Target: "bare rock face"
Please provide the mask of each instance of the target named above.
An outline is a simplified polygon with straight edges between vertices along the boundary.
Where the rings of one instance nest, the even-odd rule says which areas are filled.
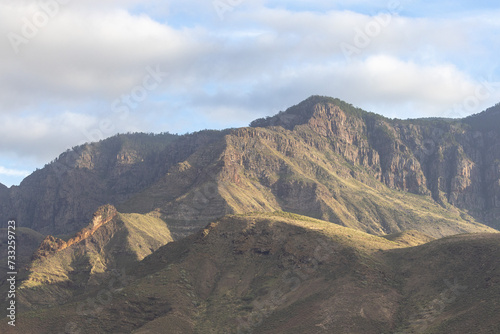
[[[102,226],[109,222],[116,217],[118,213],[115,207],[111,205],[106,205],[99,208],[94,214],[92,221],[88,226],[77,233],[66,242],[63,240],[50,235],[45,238],[33,255],[32,260],[34,260],[46,258],[57,252],[65,249],[90,237]]]
[[[153,135],[141,134],[118,135],[97,143],[83,145],[63,153],[51,163],[27,177],[19,186],[12,187],[6,191],[0,190],[0,227],[4,226],[9,218],[15,217],[19,226],[27,227],[43,234],[71,234],[81,230],[99,207],[108,203],[116,205],[123,202],[158,181],[168,170],[173,165],[184,160],[202,145],[210,141],[213,134],[200,134],[181,137],[168,134]]]
[[[476,218],[493,226],[500,226],[499,217],[491,212],[497,212],[499,207],[500,171],[500,104],[480,114],[460,120],[444,119],[392,120],[357,109],[346,103],[335,99],[313,96],[307,100],[271,118],[258,120],[252,125],[257,126],[279,125],[296,131],[305,124],[314,132],[330,140],[330,146],[321,149],[330,149],[349,162],[366,168],[369,173],[391,188],[422,195],[432,195],[435,201],[444,206],[448,203],[458,208],[466,210]]]

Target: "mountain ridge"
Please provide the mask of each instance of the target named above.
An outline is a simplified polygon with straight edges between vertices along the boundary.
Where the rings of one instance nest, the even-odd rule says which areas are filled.
[[[98,143],[84,145],[61,155],[57,160],[25,179],[20,186],[7,191],[8,200],[0,204],[0,217],[14,215],[25,226],[46,234],[71,234],[85,226],[77,225],[89,218],[98,207],[110,203],[124,212],[147,212],[159,210],[176,236],[182,237],[200,228],[209,221],[227,214],[261,210],[272,211],[292,208],[302,202],[297,196],[310,196],[312,202],[298,212],[319,218],[330,215],[327,219],[340,224],[343,220],[328,202],[338,197],[337,190],[343,192],[346,180],[356,179],[378,192],[383,184],[390,189],[421,195],[423,199],[429,196],[445,210],[458,213],[464,221],[477,221],[499,228],[498,213],[500,208],[500,148],[496,143],[500,135],[496,131],[477,132],[462,120],[447,121],[393,120],[360,109],[340,100],[326,97],[314,96],[264,121],[253,122],[253,127],[218,131],[205,131],[182,136],[166,135],[154,136],[142,134],[116,136]],[[381,213],[374,213],[379,225],[383,225]],[[357,224],[366,225],[365,218],[355,217]],[[393,227],[383,233],[399,232],[400,228]],[[308,162],[302,164],[297,157],[304,157]],[[475,117],[481,120],[486,116],[484,112]],[[335,174],[345,181],[324,181],[336,179]],[[265,171],[266,166],[275,171]]]
[[[85,228],[80,231],[74,236],[67,241],[49,235],[44,239],[39,247],[34,253],[32,259],[34,261],[48,257],[54,254],[86,239],[90,237],[101,227],[115,218],[118,214],[117,209],[110,205],[102,206],[96,211],[90,224]]]
[[[10,190],[0,189],[0,217],[17,215],[20,239],[27,242],[20,256],[33,249],[32,261],[20,270],[17,297],[19,331],[26,333],[85,332],[163,333],[167,327],[172,333],[422,333],[490,333],[500,331],[499,317],[500,271],[496,261],[500,255],[500,131],[489,124],[500,119],[497,106],[470,119],[443,119],[393,120],[360,109],[338,99],[314,96],[272,117],[256,120],[248,127],[218,131],[207,130],[182,136],[142,134],[121,135],[72,149]],[[5,279],[0,281],[0,292],[8,289]],[[1,332],[12,330],[0,323]]]

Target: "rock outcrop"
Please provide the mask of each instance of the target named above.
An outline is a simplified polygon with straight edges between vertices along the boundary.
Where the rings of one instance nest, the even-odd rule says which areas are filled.
[[[125,272],[128,268],[146,257],[162,246],[173,241],[169,229],[163,221],[154,215],[126,214],[119,213],[112,205],[106,205],[98,208],[88,226],[77,233],[67,241],[51,236],[47,236],[33,255],[31,263],[19,276],[24,277],[19,284],[19,292],[17,296],[17,304],[19,308],[28,309],[35,305],[47,306],[63,303],[75,295],[102,288],[102,282],[119,273]],[[6,288],[0,283],[0,291]]]
[[[77,233],[66,242],[63,240],[50,235],[45,238],[37,250],[33,254],[32,260],[37,260],[46,258],[57,252],[65,249],[90,237],[102,226],[109,222],[117,216],[117,212],[116,208],[110,205],[106,205],[101,207],[96,211],[90,224]]]
[[[464,119],[437,119],[393,120],[355,108],[339,100],[321,97],[313,97],[271,118],[258,120],[252,125],[257,126],[267,126],[276,125],[296,130],[305,124],[316,133],[333,140],[332,150],[341,155],[349,162],[369,168],[377,178],[391,188],[423,195],[431,194],[434,200],[444,206],[448,204],[465,210],[481,221],[496,227],[500,227],[500,222],[497,214],[500,210],[498,201],[500,186],[500,104],[481,113]]]

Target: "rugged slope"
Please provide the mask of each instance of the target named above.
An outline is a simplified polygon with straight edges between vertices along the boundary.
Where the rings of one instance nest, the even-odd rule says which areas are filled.
[[[350,162],[368,167],[374,171],[377,178],[390,187],[418,194],[431,194],[436,201],[444,206],[448,204],[467,210],[477,218],[494,226],[498,226],[498,199],[500,187],[500,104],[481,113],[464,119],[437,119],[393,120],[355,108],[344,102],[336,99],[314,96],[276,116],[255,121],[253,126],[282,126],[289,129],[295,129],[299,126],[305,124],[315,132],[332,139],[334,143],[334,151],[340,153]]]
[[[440,239],[420,247],[401,249],[387,252],[385,260],[397,269],[397,273],[402,284],[401,291],[403,298],[397,314],[402,320],[398,333],[495,333],[500,332],[500,321],[498,317],[500,310],[500,267],[498,261],[500,254],[500,234],[472,234],[470,235],[459,235]]]
[[[43,235],[28,228],[21,228],[23,227],[15,229],[16,237],[16,265],[18,268],[22,268],[26,266],[30,263],[34,251],[38,248],[44,237]],[[8,234],[7,229],[0,229],[0,249],[3,251],[0,255],[0,268],[1,272],[0,277],[3,281],[5,273],[9,271],[7,270],[8,242]]]
[[[153,136],[144,134],[133,134],[129,135],[119,135],[100,142],[76,147],[63,153],[51,163],[27,177],[21,184],[10,188],[8,200],[0,203],[0,216],[3,226],[5,218],[16,217],[19,226],[31,228],[43,234],[72,234],[84,227],[82,223],[90,219],[99,206],[109,203],[121,202],[135,192],[152,183],[157,175],[163,173],[157,168],[160,153],[175,140],[176,136],[166,134]]]
[[[127,214],[120,214],[113,206],[107,205],[96,211],[90,224],[72,237],[65,241],[56,237],[48,236],[42,241],[37,250],[33,253],[30,265],[20,273],[19,277],[22,282],[18,286],[17,302],[19,308],[33,308],[62,303],[73,296],[78,295],[86,291],[99,290],[101,283],[113,276],[116,271],[128,268],[162,246],[173,240],[167,227],[163,221],[153,215]]]
[[[184,160],[191,154],[219,136],[219,131],[206,131],[191,135],[179,136],[167,134],[156,135],[140,134],[119,135],[96,143],[86,144],[65,152],[52,162],[29,176],[18,186],[11,187],[5,200],[0,203],[0,226],[5,226],[7,218],[16,217],[19,226],[31,228],[43,234],[62,235],[72,234],[81,229],[99,207],[108,203],[115,204],[121,203],[135,194],[154,183],[163,176],[170,166]]]
[[[9,188],[4,185],[1,182],[0,184],[0,201],[1,199],[3,203],[7,197],[8,199]]]
[[[122,276],[121,281],[102,285],[101,299],[96,292],[81,296],[64,305],[24,313],[19,317],[17,330],[27,333],[75,332],[86,333],[163,333],[168,329],[169,333],[419,333],[494,333],[500,330],[499,312],[500,272],[497,259],[500,254],[500,234],[478,234],[450,237],[414,247],[333,224],[287,213],[276,213],[226,217],[211,224],[194,236],[165,245]],[[413,232],[414,242],[419,238],[424,242],[429,237]]]
[[[226,214],[280,210],[314,217],[375,234],[394,233],[410,229],[415,229],[435,237],[468,232],[493,232],[478,223],[471,217],[450,204],[446,198],[433,198],[431,190],[427,188],[428,181],[418,158],[426,150],[424,137],[414,139],[419,142],[414,154],[404,143],[394,128],[389,129],[390,121],[380,116],[355,109],[340,101],[327,98],[313,97],[273,118],[256,122],[264,127],[235,129],[171,168],[160,181],[136,195],[119,207],[124,212],[147,212],[158,210],[176,236],[183,237],[202,227],[206,222]]]
[[[392,120],[356,108],[338,99],[314,96],[275,116],[253,122],[252,127],[222,131],[204,131],[184,136],[135,134],[117,136],[98,143],[84,145],[62,155],[56,161],[26,178],[20,186],[0,191],[8,194],[8,199],[0,204],[1,225],[10,216],[16,216],[21,225],[45,234],[70,234],[84,227],[81,222],[91,218],[92,213],[101,205],[108,203],[116,205],[120,212],[139,213],[160,212],[172,231],[174,238],[186,236],[218,217],[234,213],[283,210],[323,219],[376,234],[396,233],[408,229],[416,229],[435,237],[457,233],[488,231],[477,222],[498,228],[500,208],[500,136],[498,128],[490,124],[500,124],[500,105],[473,117],[460,120],[442,119]]]

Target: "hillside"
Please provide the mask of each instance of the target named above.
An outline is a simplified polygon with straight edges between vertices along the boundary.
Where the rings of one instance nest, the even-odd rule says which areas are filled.
[[[175,240],[192,234],[209,222],[228,214],[239,214],[257,211],[287,211],[325,220],[378,235],[396,233],[411,229],[436,237],[468,232],[492,232],[482,223],[498,229],[500,208],[500,137],[499,131],[481,124],[500,124],[500,117],[495,108],[463,120],[439,119],[393,120],[356,108],[341,100],[325,97],[313,96],[275,116],[252,122],[252,127],[219,131],[204,131],[182,136],[133,134],[116,136],[103,141],[78,147],[61,155],[57,160],[29,176],[17,187],[2,191],[7,198],[0,206],[0,218],[16,216],[21,225],[43,234],[62,235],[74,233],[84,227],[83,222],[89,219],[99,206],[109,203],[115,205],[121,213],[157,213],[168,225]]]
[[[19,274],[18,292],[16,298],[18,309],[29,309],[48,306],[62,303],[73,297],[89,291],[99,291],[101,282],[106,281],[118,271],[127,269],[162,246],[173,240],[167,227],[163,221],[153,215],[127,214],[120,214],[113,206],[107,205],[99,208],[94,214],[93,218],[89,225],[71,237],[65,240],[52,236],[47,236],[41,241],[39,237],[36,251],[31,251],[29,265],[22,266],[18,264]],[[2,279],[0,290],[4,291],[6,285]],[[19,248],[25,251],[20,240]]]
[[[478,234],[454,236],[426,243],[427,236],[410,231],[417,247],[408,247],[406,242],[396,241],[404,236],[383,238],[352,229],[294,214],[276,212],[225,217],[210,224],[200,232],[187,238],[167,244],[120,275],[119,281],[114,277],[103,283],[101,292],[88,292],[63,305],[27,311],[19,317],[17,330],[26,333],[80,332],[85,333],[164,333],[167,327],[169,333],[308,333],[423,333],[495,333],[500,331],[500,321],[497,316],[500,311],[500,268],[497,264],[500,253],[500,234]],[[8,328],[0,327],[3,333],[10,333]]]
[[[486,209],[485,185],[478,173],[478,166],[464,153],[459,160],[451,151],[463,149],[458,144],[452,149],[445,138],[432,137],[437,127],[444,126],[439,122],[415,121],[416,125],[408,121],[393,121],[352,107],[341,101],[327,98],[313,97],[274,117],[254,122],[262,127],[236,129],[172,168],[160,181],[120,206],[122,211],[147,212],[158,209],[176,235],[184,236],[200,228],[208,221],[226,214],[282,210],[325,220],[376,234],[395,233],[413,228],[435,237],[466,232],[492,232],[476,224],[477,220],[496,226],[495,208]],[[427,145],[433,139],[435,153]],[[436,171],[443,171],[444,176],[434,176]],[[445,188],[444,179],[453,186]]]
[[[35,250],[37,249],[44,238],[45,237],[41,234],[28,228],[16,228],[16,253],[17,267],[21,268],[27,266],[31,262],[31,258]],[[0,249],[5,250],[0,255],[0,267],[1,273],[0,278],[4,278],[3,274],[7,272],[7,258],[8,254],[7,250],[8,242],[8,234],[7,229],[2,228],[0,231]]]
[[[101,205],[118,203],[131,196],[135,192],[151,184],[157,176],[163,173],[159,161],[170,160],[161,158],[162,154],[176,155],[178,152],[164,152],[176,140],[178,136],[167,134],[156,135],[136,134],[115,136],[97,143],[91,143],[76,147],[63,153],[51,163],[24,179],[20,185],[11,187],[4,201],[0,202],[1,227],[5,224],[7,218],[16,217],[19,226],[30,228],[44,234],[61,235],[72,234],[84,227],[87,221],[91,219],[92,215]]]

